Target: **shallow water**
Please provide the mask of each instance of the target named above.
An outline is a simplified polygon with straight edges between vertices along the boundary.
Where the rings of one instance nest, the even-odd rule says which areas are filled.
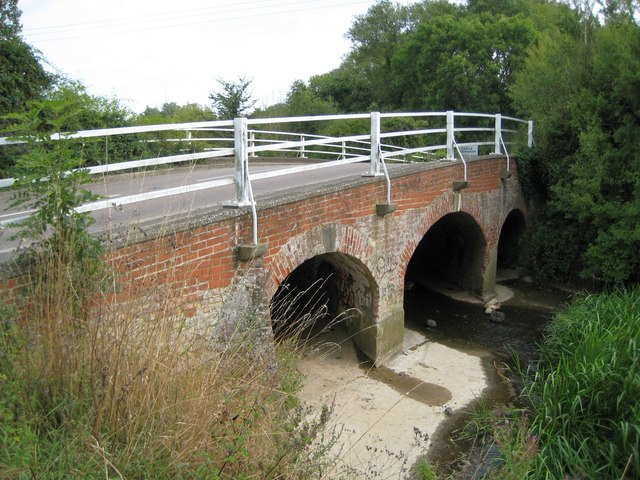
[[[492,323],[479,304],[458,301],[437,293],[417,287],[405,295],[405,325],[410,328],[415,328],[425,332],[430,340],[438,341],[465,350],[473,350],[478,346],[507,356],[511,348],[528,358],[534,353],[541,334],[556,308],[568,299],[568,294],[549,289],[544,289],[520,282],[513,282],[505,286],[514,293],[510,299],[502,303],[500,310],[506,315],[504,323]],[[437,327],[432,329],[425,326],[428,318],[436,321]]]
[[[503,364],[509,361],[509,351],[514,350],[527,362],[535,355],[536,345],[555,308],[568,296],[522,283],[512,282],[507,286],[509,299],[500,306],[506,320],[499,324],[490,322],[481,304],[464,302],[418,287],[405,295],[405,341],[402,354],[384,367],[373,369],[352,344],[340,327],[319,336],[311,354],[300,366],[307,379],[302,395],[309,405],[315,406],[333,402],[335,406],[334,422],[342,432],[336,455],[336,467],[326,478],[411,478],[411,467],[427,450],[430,460],[453,468],[462,451],[469,446],[454,443],[455,431],[464,424],[469,407],[482,395],[489,405],[508,404],[514,400],[515,392],[504,372]],[[426,326],[427,319],[435,320],[437,327],[431,328]]]
[[[505,369],[505,365],[512,366],[512,356],[516,353],[523,364],[534,361],[538,344],[546,327],[555,311],[571,297],[568,293],[552,289],[545,289],[523,282],[513,281],[502,285],[510,290],[510,298],[501,304],[500,311],[506,315],[503,323],[492,323],[479,305],[455,300],[439,293],[420,289],[407,293],[405,300],[405,322],[408,327],[421,329],[429,340],[439,342],[461,351],[480,356],[487,379],[487,386],[482,392],[482,399],[488,408],[498,405],[511,405],[517,402],[517,396]],[[468,413],[480,400],[476,400],[442,422],[433,436],[428,455],[430,461],[441,466],[441,471],[450,472],[456,469],[459,458],[470,448],[470,443],[457,440],[460,431],[468,421]],[[437,328],[428,328],[425,321],[430,318],[437,322]]]

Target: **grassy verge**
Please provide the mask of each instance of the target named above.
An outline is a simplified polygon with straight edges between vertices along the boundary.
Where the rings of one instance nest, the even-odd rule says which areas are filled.
[[[541,347],[539,369],[525,393],[533,406],[531,430],[538,436],[540,448],[534,467],[536,478],[636,478],[640,473],[640,356],[640,287],[632,290],[583,297],[554,318]]]
[[[630,290],[581,297],[555,316],[548,328],[540,348],[540,359],[534,371],[522,372],[525,386],[522,396],[526,409],[481,409],[473,415],[471,434],[483,444],[489,457],[481,469],[486,472],[483,478],[510,479],[613,479],[638,478],[640,474],[640,337],[640,286]]]
[[[284,341],[277,345],[276,355],[255,355],[258,347],[250,335],[238,331],[232,344],[213,348],[206,328],[192,326],[180,311],[176,293],[158,288],[154,293],[129,305],[103,305],[80,318],[67,297],[49,296],[46,308],[39,307],[35,298],[28,296],[30,307],[21,313],[3,311],[0,337],[0,478],[275,478],[312,476],[317,464],[308,461],[308,449],[327,418],[327,414],[307,423],[295,395],[302,382],[296,368],[295,342]],[[32,294],[42,295],[42,285]]]
[[[302,383],[296,368],[296,341],[283,340],[267,353],[248,318],[225,345],[212,344],[214,326],[197,324],[182,309],[181,284],[160,285],[126,295],[116,276],[102,263],[103,247],[87,233],[92,217],[77,213],[75,208],[95,197],[81,187],[87,179],[77,152],[83,151],[73,138],[56,140],[51,133],[65,130],[65,122],[79,113],[70,103],[47,100],[35,103],[23,114],[11,116],[16,132],[27,132],[23,138],[31,148],[17,160],[16,185],[22,189],[16,201],[36,210],[18,234],[32,241],[28,254],[24,295],[0,311],[0,478],[139,478],[196,479],[313,477],[322,464],[321,448],[309,452],[314,439],[327,420],[328,410],[310,420],[294,397]],[[132,301],[114,303],[109,288]]]

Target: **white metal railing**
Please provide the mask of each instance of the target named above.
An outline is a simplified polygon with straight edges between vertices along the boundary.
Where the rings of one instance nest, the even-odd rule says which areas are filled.
[[[235,199],[224,205],[238,207],[251,206],[253,221],[253,242],[257,242],[257,219],[250,181],[304,171],[366,161],[371,164],[366,175],[387,177],[387,203],[391,203],[391,186],[385,161],[422,161],[426,158],[437,158],[437,151],[445,152],[445,159],[456,161],[456,151],[464,165],[464,175],[466,181],[466,161],[459,147],[465,145],[492,148],[493,153],[506,153],[509,170],[509,157],[506,145],[516,143],[520,125],[527,125],[527,145],[533,144],[533,122],[497,114],[445,112],[382,113],[288,117],[257,119],[239,118],[232,120],[153,125],[92,130],[54,134],[52,140],[81,139],[147,134],[158,132],[182,132],[185,138],[170,138],[161,141],[175,142],[181,141],[188,145],[207,141],[212,146],[196,153],[179,153],[152,158],[134,159],[90,166],[84,169],[91,175],[103,174],[170,164],[233,156],[235,163],[234,177],[121,197],[116,200],[101,200],[78,207],[80,213],[212,188],[235,183]],[[315,122],[361,121],[367,127],[356,133],[333,137],[302,132],[289,132],[277,130],[273,126],[284,124],[305,125],[309,130]],[[249,175],[249,159],[265,154],[309,159],[313,155],[318,162]],[[381,127],[385,120],[411,117],[418,128],[386,131]],[[0,138],[0,148],[25,141],[20,139]],[[12,186],[16,179],[0,179],[0,188]],[[192,136],[196,131],[201,135],[210,132],[213,136],[200,137]],[[510,141],[505,142],[504,135],[511,136]],[[477,138],[465,141],[471,134]],[[481,123],[471,125],[470,121]],[[410,148],[402,145],[413,144]]]

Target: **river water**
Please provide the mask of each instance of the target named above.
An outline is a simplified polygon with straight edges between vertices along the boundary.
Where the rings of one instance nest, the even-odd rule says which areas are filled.
[[[383,367],[375,369],[359,354],[342,329],[336,328],[317,337],[309,348],[309,354],[302,362],[300,368],[307,377],[301,396],[313,411],[323,404],[333,405],[332,420],[324,438],[333,440],[330,465],[325,472],[325,478],[390,478],[413,478],[413,465],[427,453],[430,461],[453,468],[466,447],[455,442],[455,432],[464,423],[468,409],[482,396],[489,405],[508,404],[515,398],[515,390],[504,374],[503,364],[510,361],[509,351],[514,349],[525,362],[535,355],[536,345],[554,310],[568,298],[566,294],[515,280],[503,280],[497,291],[505,317],[502,323],[492,323],[482,304],[465,295],[443,287],[437,292],[416,286],[405,295],[405,339],[401,355]],[[435,321],[436,327],[427,327],[427,320]]]

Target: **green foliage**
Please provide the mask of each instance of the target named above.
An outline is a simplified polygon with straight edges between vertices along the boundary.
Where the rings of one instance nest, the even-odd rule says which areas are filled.
[[[471,441],[474,447],[468,462],[470,464],[465,473],[469,474],[474,471],[477,476],[481,470],[480,478],[503,480],[527,479],[538,451],[538,438],[531,433],[528,412],[522,409],[502,405],[490,407],[486,399],[482,397],[470,413],[470,419],[460,434],[459,439]]]
[[[488,13],[496,15],[516,15],[525,12],[529,9],[531,1],[526,0],[467,0],[467,11],[474,13]]]
[[[532,426],[539,439],[540,451],[535,463],[536,478],[624,478],[625,474],[634,477],[640,470],[640,413],[637,400],[640,395],[640,289],[583,297],[554,318],[547,331],[540,353],[539,369],[526,392],[532,403],[534,416]]]
[[[280,104],[260,114],[261,117],[268,117],[277,112],[278,115],[289,116],[297,116],[328,115],[337,113],[337,109],[333,101],[323,99],[309,86],[305,82],[297,80],[291,86],[285,104]],[[327,122],[294,122],[292,123],[273,125],[273,129],[292,132],[298,131],[313,134],[319,134],[328,126]]]
[[[75,102],[64,98],[30,102],[27,112],[6,116],[12,122],[10,130],[19,133],[16,138],[27,143],[29,149],[16,160],[14,188],[19,192],[13,204],[25,204],[36,211],[25,221],[18,235],[32,243],[26,253],[32,263],[35,275],[47,275],[43,287],[52,287],[45,296],[51,300],[63,292],[54,290],[62,285],[67,293],[74,292],[70,299],[73,315],[84,316],[87,298],[82,292],[92,292],[101,275],[101,247],[99,242],[91,237],[87,230],[94,220],[86,213],[76,213],[75,208],[97,198],[82,186],[91,180],[82,168],[85,159],[77,153],[83,150],[78,146],[79,140],[64,138],[56,139],[55,135],[76,122],[75,117],[84,110]]]
[[[17,6],[17,0],[4,0],[0,5],[0,40],[3,40],[11,38],[17,38],[20,34],[22,27],[20,22],[21,12]]]
[[[254,107],[256,100],[252,100],[250,90],[251,80],[244,78],[240,78],[236,81],[230,81],[220,78],[217,80],[221,88],[211,93],[209,97],[212,101],[213,110],[218,119],[232,119],[247,115]]]
[[[414,109],[421,110],[455,109],[463,111],[492,111],[513,112],[507,92],[514,73],[520,66],[526,56],[526,49],[533,41],[537,27],[533,19],[539,20],[538,5],[524,0],[512,0],[508,2],[476,1],[466,6],[455,5],[444,0],[429,0],[409,6],[403,6],[386,0],[374,3],[365,14],[356,17],[346,36],[352,42],[351,50],[336,70],[310,78],[309,85],[314,95],[327,102],[333,103],[340,112],[388,111]]]
[[[212,110],[204,106],[194,103],[190,103],[183,105],[179,105],[173,102],[164,103],[160,109],[147,107],[143,113],[136,115],[132,122],[133,124],[138,125],[168,124],[173,123],[183,123],[203,121],[209,121],[213,119],[213,115]]]
[[[63,243],[71,230],[79,229],[83,230],[91,221],[87,215],[79,215],[74,212],[75,208],[92,199],[92,194],[80,186],[84,183],[89,183],[90,179],[84,170],[80,169],[84,164],[84,159],[76,154],[78,140],[67,138],[57,139],[58,132],[68,132],[66,126],[74,124],[78,115],[82,110],[78,104],[64,99],[49,99],[30,103],[29,108],[26,112],[9,115],[4,118],[12,122],[9,128],[14,133],[14,139],[28,143],[29,150],[16,161],[16,188],[21,190],[21,194],[16,198],[15,204],[27,203],[38,211],[31,217],[21,235],[35,239],[43,239],[49,228],[53,226],[53,242]]]
[[[337,109],[331,100],[326,100],[321,97],[311,88],[305,82],[299,81],[295,81],[291,86],[287,96],[288,114],[292,116],[317,115],[325,115],[337,113]]]
[[[24,42],[20,35],[22,28],[20,21],[21,12],[17,6],[17,0],[7,0],[0,3],[0,117],[9,113],[17,112],[24,109],[28,101],[41,98],[54,81],[54,77],[46,72],[41,64],[42,60],[40,54],[36,49]],[[0,178],[8,176],[9,170],[14,163],[13,159],[20,151],[20,147],[6,148],[0,148]],[[0,119],[0,128],[5,127]]]
[[[481,14],[462,14],[458,12],[423,17],[414,31],[408,34],[393,59],[394,83],[402,94],[401,105],[406,108],[420,110],[499,111],[507,113],[512,110],[506,93],[514,72],[523,60],[526,49],[533,39],[534,31],[530,21],[521,16],[510,17]]]
[[[435,468],[425,457],[417,462],[415,469],[418,480],[437,480],[437,474]]]
[[[640,135],[640,27],[627,19],[610,22],[593,30],[588,44],[573,32],[550,31],[541,37],[512,88],[512,95],[522,114],[536,119],[537,152],[530,158],[535,164],[525,168],[528,185],[536,185],[543,203],[539,223],[543,234],[538,234],[539,239],[560,237],[568,231],[576,234],[574,240],[558,244],[547,241],[538,244],[541,271],[552,278],[556,275],[553,258],[565,256],[576,261],[581,278],[607,283],[632,282],[640,280],[640,233],[636,227],[640,218],[640,184],[636,173],[640,167],[640,158],[637,153]],[[553,260],[545,266],[545,256]]]
[[[309,81],[309,88],[322,100],[329,103],[335,103],[337,111],[344,113],[360,113],[375,110],[379,108],[376,102],[377,97],[374,93],[373,87],[366,77],[362,73],[360,68],[352,58],[347,58],[340,67],[324,74],[313,76]]]
[[[257,354],[255,327],[239,328],[222,352],[211,347],[212,333],[193,329],[179,307],[184,300],[179,284],[158,285],[143,296],[136,284],[126,294],[136,302],[112,303],[101,295],[104,284],[117,285],[118,277],[111,278],[101,259],[102,245],[87,233],[92,219],[74,209],[94,197],[81,186],[87,181],[80,141],[58,133],[72,127],[86,111],[76,95],[30,103],[27,112],[9,115],[11,132],[19,133],[17,138],[28,143],[29,149],[16,163],[18,200],[37,209],[20,233],[31,242],[24,288],[16,302],[19,315],[0,316],[0,471],[13,477],[56,478],[114,476],[122,478],[254,478],[259,475],[279,477],[314,475],[319,458],[310,463],[305,454],[329,417],[306,421],[295,397],[302,380],[295,368],[295,353],[279,345],[277,358]]]
[[[41,97],[44,92],[52,83],[52,77],[46,73],[41,64],[39,54],[35,49],[18,38],[10,38],[8,39],[0,39],[0,115],[18,111],[24,107],[27,101]]]
[[[370,103],[378,105],[379,110],[391,108],[398,104],[393,87],[392,59],[402,36],[411,23],[410,9],[387,0],[381,0],[372,5],[365,14],[356,17],[346,36],[352,42],[352,49],[345,64],[345,73],[349,72],[349,63],[355,64],[361,82],[365,83],[372,96]],[[357,85],[352,85],[352,95],[357,95]],[[354,111],[355,105],[351,105],[348,111]]]
[[[68,79],[59,79],[57,85],[40,98],[26,103],[4,119],[4,135],[20,136],[28,134],[30,128],[36,128],[50,134],[61,132],[72,132],[80,130],[126,126],[129,122],[130,113],[118,100],[90,95],[82,84]],[[66,143],[67,155],[78,158],[86,166],[106,163],[112,159],[125,160],[139,156],[142,150],[133,135],[128,137],[94,138]],[[26,154],[27,149],[19,144],[0,147],[0,169],[4,166],[4,175],[9,176],[17,158]],[[66,112],[61,113],[61,105],[65,105]],[[33,142],[40,142],[39,138],[33,137]],[[55,123],[47,123],[55,116]],[[36,117],[42,124],[36,125]]]
[[[150,158],[166,155],[190,153],[202,151],[213,144],[207,141],[197,141],[198,137],[211,137],[211,132],[191,131],[189,140],[186,131],[160,131],[132,135],[124,137],[136,148],[135,156],[142,158]],[[147,107],[143,113],[133,116],[130,122],[134,125],[153,125],[162,124],[185,123],[213,120],[213,113],[210,108],[194,103],[179,105],[173,102],[162,104],[161,109]],[[128,156],[120,159],[133,158],[133,154]],[[222,145],[228,147],[229,143]]]
[[[18,361],[19,356],[27,341],[15,322],[15,313],[6,307],[0,307],[0,468],[6,474],[16,476],[23,471],[27,471],[32,461],[32,447],[35,442],[36,436],[30,416],[32,409],[32,399],[25,394],[26,390],[25,380]],[[2,467],[7,465],[11,465],[11,471]]]

